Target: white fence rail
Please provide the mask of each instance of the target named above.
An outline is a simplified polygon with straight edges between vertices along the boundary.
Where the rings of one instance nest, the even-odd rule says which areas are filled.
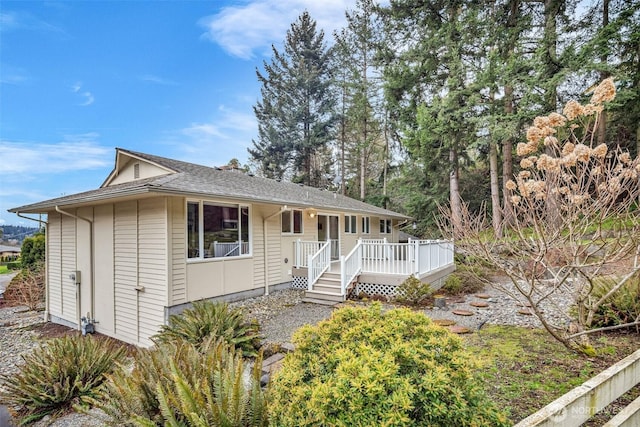
[[[310,241],[306,241],[298,240],[294,242],[294,252],[295,256],[294,265],[296,267],[307,267],[308,263],[309,255],[313,255],[317,253],[326,242]]]
[[[359,242],[347,257],[342,256],[340,261],[341,265],[340,271],[341,273],[341,295],[345,295],[347,286],[349,285],[362,270],[362,253],[363,245]]]
[[[366,273],[409,276],[414,275],[421,277],[428,273],[454,264],[454,246],[451,241],[439,240],[413,240],[408,243],[390,243],[385,239],[359,239],[355,247],[348,256],[340,258],[340,268],[342,291],[343,296],[347,286],[359,273]],[[317,280],[330,266],[334,241],[316,242],[298,240],[294,243],[295,267],[308,267],[308,286],[310,291]]]
[[[594,415],[640,382],[640,349],[632,354],[554,401],[537,412],[518,423],[515,427],[546,427],[557,426],[567,427],[580,426]],[[605,424],[606,427],[633,426],[638,426],[640,422],[640,398],[633,402]]]
[[[313,255],[308,255],[308,289],[312,291],[313,286],[323,273],[329,268],[331,261],[331,242],[328,241],[323,244],[318,252]]]

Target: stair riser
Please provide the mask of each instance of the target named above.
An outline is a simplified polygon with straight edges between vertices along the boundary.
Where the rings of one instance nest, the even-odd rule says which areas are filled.
[[[315,292],[311,291],[306,291],[305,296],[311,298],[324,300],[329,301],[342,302],[344,301],[344,297],[340,295],[329,295]]]
[[[329,286],[322,284],[318,283],[313,286],[313,291],[318,291],[332,293],[339,295],[341,292],[341,290],[340,286],[333,286],[329,285]]]

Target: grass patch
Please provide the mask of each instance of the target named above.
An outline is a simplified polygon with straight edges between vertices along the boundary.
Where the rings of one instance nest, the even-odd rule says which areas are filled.
[[[7,267],[6,265],[0,265],[0,274],[8,274],[10,272]]]
[[[592,337],[593,343],[599,355],[594,358],[586,358],[569,351],[542,330],[507,326],[486,326],[478,333],[465,337],[465,345],[478,359],[477,375],[483,383],[485,391],[497,406],[505,409],[511,422],[516,423],[631,353],[640,346],[640,335],[632,333],[609,334]]]

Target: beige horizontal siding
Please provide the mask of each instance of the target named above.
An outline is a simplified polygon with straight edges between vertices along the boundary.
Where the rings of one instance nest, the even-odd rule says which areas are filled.
[[[62,259],[61,266],[62,308],[62,317],[67,320],[75,322],[79,321],[78,316],[76,299],[77,287],[69,277],[72,273],[76,271],[76,226],[75,219],[71,217],[63,215],[61,218],[61,255]]]
[[[114,298],[115,306],[115,333],[118,338],[131,343],[138,343],[137,298],[136,292],[138,264],[137,245],[137,201],[130,201],[114,205],[114,276],[115,294]]]
[[[181,198],[170,198],[170,205],[171,237],[168,245],[171,251],[171,278],[170,282],[171,296],[170,306],[187,302],[186,281],[186,234],[185,211],[185,201]]]
[[[149,337],[157,333],[164,322],[164,308],[167,304],[167,240],[166,199],[162,198],[140,200],[138,208],[138,241],[139,245],[138,264],[138,284],[144,287],[144,292],[140,292],[138,296],[139,325],[140,342],[144,345],[152,345]]]
[[[61,278],[62,274],[61,243],[61,219],[59,214],[55,213],[49,213],[48,217],[47,234],[47,260],[48,264],[47,275],[48,297],[48,309],[50,314],[58,317],[62,317],[62,283]]]

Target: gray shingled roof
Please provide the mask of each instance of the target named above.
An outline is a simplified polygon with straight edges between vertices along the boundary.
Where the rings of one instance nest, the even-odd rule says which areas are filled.
[[[69,206],[150,193],[165,193],[199,197],[209,197],[287,205],[294,207],[335,210],[405,219],[410,218],[405,215],[381,208],[331,192],[287,182],[280,182],[273,180],[249,175],[242,172],[223,170],[148,154],[121,149],[116,149],[120,152],[147,160],[176,172],[171,174],[114,185],[11,209],[10,212],[36,213],[49,211],[58,206]]]

